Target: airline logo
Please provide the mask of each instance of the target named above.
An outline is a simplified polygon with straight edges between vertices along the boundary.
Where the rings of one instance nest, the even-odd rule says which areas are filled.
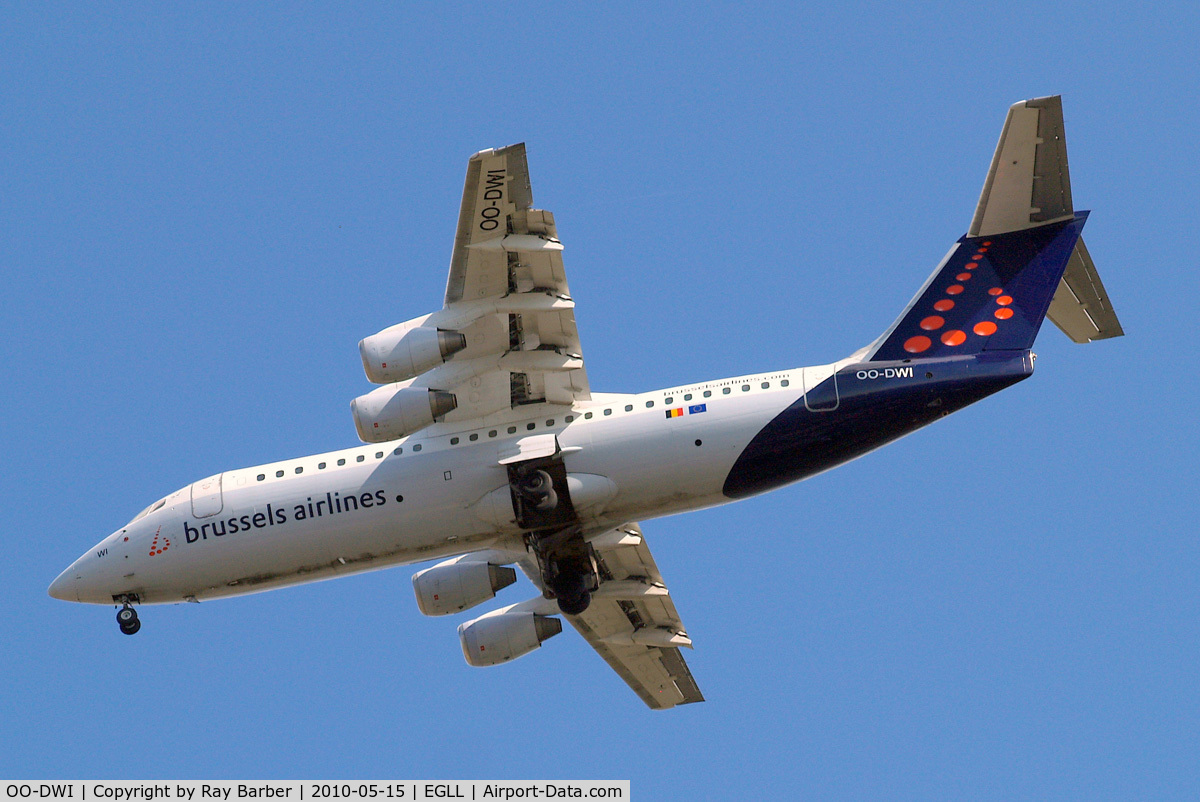
[[[685,415],[685,408],[681,407],[665,410],[666,419],[682,417]],[[706,412],[706,404],[690,405],[686,409],[686,414],[691,415]]]
[[[161,525],[156,531],[155,535],[149,550],[149,556],[157,556],[169,549],[170,544],[170,540],[164,536],[161,536]],[[160,548],[160,538],[163,543]]]

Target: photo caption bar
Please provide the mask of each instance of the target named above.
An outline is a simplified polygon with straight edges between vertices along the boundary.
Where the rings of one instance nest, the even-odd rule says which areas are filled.
[[[76,802],[232,802],[246,800],[284,800],[288,802],[321,802],[325,800],[406,800],[516,800],[591,799],[630,800],[630,780],[447,781],[443,780],[343,781],[0,781],[0,802],[11,800],[68,800]]]

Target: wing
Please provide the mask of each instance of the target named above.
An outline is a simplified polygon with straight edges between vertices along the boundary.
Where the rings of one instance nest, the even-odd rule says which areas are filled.
[[[566,405],[591,398],[562,259],[562,248],[551,212],[532,209],[532,197],[524,144],[476,153],[469,161],[443,310],[438,319],[452,320],[457,315],[474,322],[464,330],[468,347],[452,361],[418,384],[440,383],[439,389],[454,390],[460,407],[445,418],[449,421],[478,418],[522,404],[541,402]],[[478,317],[481,307],[488,313]]]
[[[599,565],[602,581],[587,610],[579,616],[564,616],[600,655],[650,708],[663,709],[704,700],[680,650],[692,645],[638,525],[628,524],[605,533],[591,540]],[[537,567],[521,561],[525,572],[540,587]]]

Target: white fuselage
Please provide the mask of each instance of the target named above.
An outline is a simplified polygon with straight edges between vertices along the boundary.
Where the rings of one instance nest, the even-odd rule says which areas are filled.
[[[830,366],[735,378],[634,395],[604,395],[571,409],[545,404],[523,407],[470,429],[439,423],[404,439],[229,471],[180,489],[85,553],[53,583],[52,596],[105,605],[124,595],[145,604],[193,601],[236,595],[496,547],[522,550],[519,530],[484,500],[509,484],[500,459],[529,437],[555,435],[568,474],[606,478],[616,493],[579,511],[586,537],[622,524],[727,502],[721,488],[732,466],[757,431],[836,369]],[[683,409],[681,416],[667,417],[669,409]]]

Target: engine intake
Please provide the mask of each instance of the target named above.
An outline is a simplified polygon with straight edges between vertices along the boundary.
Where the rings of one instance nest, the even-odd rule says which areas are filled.
[[[546,640],[562,632],[562,621],[557,618],[538,615],[530,612],[508,612],[504,613],[492,613],[465,623],[458,628],[463,654],[468,664],[478,667],[496,665],[522,656],[537,648]]]
[[[480,561],[461,561],[457,558],[423,570],[413,575],[412,580],[418,606],[424,615],[433,616],[452,614],[474,606],[495,597],[496,592],[516,582],[516,572],[513,568],[495,565]]]
[[[388,328],[359,342],[359,348],[365,372],[371,382],[381,384],[403,381],[421,374],[441,364],[458,352],[466,348],[466,336],[457,331],[439,329],[428,326],[414,326],[413,320]]]
[[[363,442],[380,443],[403,437],[428,426],[457,407],[457,399],[452,393],[417,387],[405,387],[389,384],[351,401],[351,408],[358,435]]]

